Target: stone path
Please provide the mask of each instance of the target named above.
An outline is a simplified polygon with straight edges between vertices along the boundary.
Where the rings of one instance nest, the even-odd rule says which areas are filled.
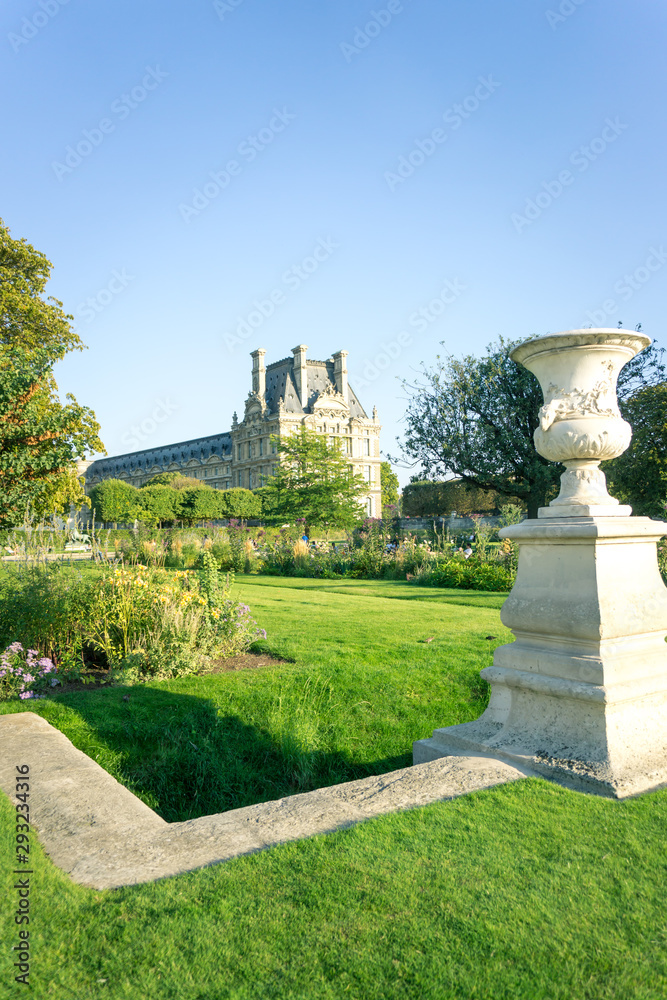
[[[525,773],[503,762],[480,756],[447,757],[384,774],[184,822],[168,824],[86,755],[76,749],[65,736],[35,713],[27,712],[0,716],[0,787],[14,802],[16,765],[30,765],[30,821],[51,860],[80,884],[102,890],[143,883],[197,869],[290,841],[335,831],[380,815],[448,799],[524,777]]]

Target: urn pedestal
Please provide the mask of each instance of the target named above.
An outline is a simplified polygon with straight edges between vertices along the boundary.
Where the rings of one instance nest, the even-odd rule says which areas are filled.
[[[560,496],[533,519],[500,531],[520,545],[516,584],[501,611],[501,619],[515,634],[515,642],[497,648],[492,665],[480,673],[492,686],[488,710],[475,722],[436,730],[431,738],[414,743],[414,763],[449,755],[482,754],[500,758],[573,786],[620,798],[667,785],[667,592],[658,569],[656,543],[667,531],[667,524],[646,518],[629,516],[630,510],[610,497],[596,462],[622,452],[630,441],[629,429],[616,407],[615,384],[619,367],[650,341],[641,335],[601,330],[572,332],[528,341],[513,352],[513,357],[535,371],[546,394],[541,423],[535,434],[537,450],[566,464]]]

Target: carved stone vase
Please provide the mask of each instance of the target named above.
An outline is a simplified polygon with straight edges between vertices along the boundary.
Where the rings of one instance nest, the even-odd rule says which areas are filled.
[[[622,366],[651,341],[639,333],[597,329],[573,331],[534,339],[515,348],[511,356],[538,377],[545,395],[534,443],[542,456],[565,464],[560,495],[535,518],[500,530],[500,538],[511,538],[519,547],[517,578],[500,614],[503,624],[513,631],[515,641],[496,647],[493,664],[480,672],[492,689],[488,708],[477,721],[438,730],[414,744],[414,763],[445,756],[472,754],[492,756],[575,787],[620,798],[667,785],[667,593],[658,568],[656,542],[667,533],[667,524],[644,517],[630,517],[631,511],[609,496],[599,461],[620,455],[630,443],[631,429],[618,410],[615,381]]]
[[[540,423],[534,434],[535,448],[547,460],[564,463],[566,471],[562,474],[560,495],[549,505],[555,509],[540,516],[559,516],[590,513],[628,515],[631,508],[620,508],[617,501],[608,494],[605,476],[599,467],[600,461],[615,458],[626,450],[631,440],[632,430],[619,411],[616,393],[617,378],[622,366],[652,341],[641,333],[600,329],[596,330],[579,330],[534,339],[516,347],[510,357],[526,367],[539,379],[545,401],[539,413]],[[601,509],[616,506],[617,510]]]

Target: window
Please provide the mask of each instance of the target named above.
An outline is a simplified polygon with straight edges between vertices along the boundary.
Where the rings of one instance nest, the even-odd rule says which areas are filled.
[[[365,456],[370,456],[371,453],[370,446],[371,443],[369,438],[365,438],[363,442],[364,450],[364,452],[363,452]]]
[[[242,459],[242,445],[238,443],[237,448],[237,459],[240,460]]]
[[[371,484],[374,480],[373,473],[373,466],[365,466],[366,479]]]
[[[248,459],[252,459],[253,455],[252,453],[253,449],[252,443],[248,441]]]
[[[264,444],[263,439],[259,438],[259,457],[263,456],[264,452]]]
[[[274,440],[272,440],[271,445],[271,454],[276,454],[277,452],[277,442]]]
[[[367,497],[367,516],[372,517],[373,515],[373,501],[371,497]]]

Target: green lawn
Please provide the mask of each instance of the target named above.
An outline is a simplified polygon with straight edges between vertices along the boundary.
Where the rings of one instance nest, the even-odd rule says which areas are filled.
[[[32,710],[38,712],[169,821],[181,820],[410,765],[413,740],[430,734],[436,726],[471,720],[482,712],[488,691],[478,675],[498,641],[512,637],[497,619],[501,595],[419,588],[398,582],[338,582],[248,577],[237,588],[269,635],[264,648],[289,661],[254,670],[178,679],[128,688],[120,686],[58,695],[47,701],[2,703],[0,711]]]
[[[75,886],[36,847],[31,908],[32,995],[41,998],[156,998],[196,1000],[275,998],[387,1000],[663,1000],[667,993],[667,921],[665,906],[667,791],[620,803],[567,791],[540,780],[529,780],[375,821],[150,885],[100,893]],[[20,707],[36,709],[170,820],[409,763],[411,742],[437,726],[474,718],[484,705],[485,691],[475,675],[489,660],[489,649],[509,637],[498,620],[499,595],[421,589],[398,582],[286,580],[243,577],[239,589],[268,633],[267,648],[295,662],[250,671],[134,687],[84,691]],[[0,796],[6,899],[11,899],[12,810]],[[0,996],[21,996],[5,946]],[[13,906],[2,907],[3,941],[13,944]]]

